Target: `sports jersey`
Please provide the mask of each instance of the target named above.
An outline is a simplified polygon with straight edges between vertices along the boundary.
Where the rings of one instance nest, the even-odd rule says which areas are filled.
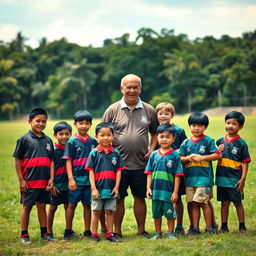
[[[213,186],[213,170],[211,161],[202,161],[198,162],[192,161],[188,161],[190,162],[185,163],[185,170],[184,170],[186,186],[190,187]],[[180,148],[180,156],[188,156],[194,153],[194,154],[205,155],[209,155],[215,153],[220,153],[220,151],[216,145],[213,139],[206,135],[202,135],[198,140],[194,140],[188,137],[182,144]]]
[[[66,168],[66,162],[64,158],[63,160],[63,156],[65,149],[66,148],[58,144],[55,144],[54,147],[54,154],[55,152],[54,161],[54,186],[60,191],[67,191],[68,189],[68,178]]]
[[[242,163],[249,162],[251,161],[246,142],[238,135],[238,136],[231,140],[229,140],[226,136],[218,139],[216,143],[217,145],[224,144],[224,150],[222,153],[222,158],[218,160],[217,168],[216,173],[216,186],[235,188],[237,183],[241,178],[242,174]]]
[[[53,161],[54,153],[53,144],[51,139],[43,133],[41,137],[36,136],[30,129],[30,131],[17,140],[16,148],[12,156],[21,160],[22,175],[28,186],[28,188],[46,188],[48,184],[50,177],[50,169],[51,161]]]
[[[95,176],[95,181],[96,187],[100,195],[100,199],[108,199],[112,198],[111,193],[116,183],[116,172],[120,171],[126,168],[122,159],[119,151],[111,146],[106,153],[99,145],[94,149],[92,150],[89,156],[85,169],[88,171],[93,171]]]
[[[85,139],[82,138],[76,134],[70,138],[66,146],[64,154],[63,159],[68,159],[72,161],[72,170],[74,179],[78,186],[79,185],[90,185],[88,173],[84,170],[89,154],[98,144],[97,140],[94,138],[89,136]]]
[[[156,150],[151,153],[149,160],[146,167],[145,173],[152,176],[152,187],[151,185],[152,193],[152,200],[158,200],[170,202],[170,199],[174,189],[174,176],[183,176],[183,170],[179,154],[172,149],[170,151],[164,154],[161,153],[160,150]]]

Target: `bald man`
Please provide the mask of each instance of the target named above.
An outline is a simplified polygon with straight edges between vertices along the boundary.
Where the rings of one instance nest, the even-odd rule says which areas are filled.
[[[157,139],[155,132],[158,125],[156,114],[154,108],[150,105],[142,101],[139,97],[141,93],[142,87],[141,78],[133,74],[129,74],[121,79],[120,89],[123,96],[122,99],[110,105],[103,115],[102,121],[112,123],[115,129],[115,136],[113,142],[113,146],[119,150],[124,161],[127,169],[122,171],[122,175],[119,192],[120,194],[120,198],[117,202],[117,207],[114,216],[115,236],[122,239],[122,232],[121,227],[125,211],[125,197],[128,196],[127,189],[130,187],[134,200],[134,207],[133,207],[138,229],[136,234],[144,236],[148,236],[148,234],[145,230],[146,208],[146,204],[145,200],[146,194],[146,176],[144,173],[147,160],[150,154],[155,148],[157,144]],[[149,140],[149,132],[151,136]]]

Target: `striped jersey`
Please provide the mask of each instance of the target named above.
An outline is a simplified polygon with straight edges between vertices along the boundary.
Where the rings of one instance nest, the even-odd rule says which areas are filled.
[[[175,139],[171,146],[172,148],[176,150],[179,149],[182,143],[187,137],[183,128],[179,127],[178,125],[172,124],[171,124],[175,129]]]
[[[54,155],[54,150],[52,140],[47,136],[43,132],[41,137],[36,136],[30,129],[30,131],[17,140],[16,148],[13,154],[13,157],[21,159],[22,175],[28,186],[28,188],[46,188],[48,184],[50,177],[50,169],[51,161],[53,161]]]
[[[89,156],[85,169],[88,171],[93,171],[95,176],[95,181],[96,187],[100,195],[100,199],[108,199],[112,198],[111,193],[116,183],[116,173],[126,168],[119,151],[111,146],[107,152],[98,145],[95,149],[92,150]]]
[[[84,170],[89,154],[98,144],[97,140],[94,138],[89,136],[85,139],[82,138],[76,134],[75,135],[71,137],[66,145],[65,151],[64,154],[63,159],[68,159],[72,161],[72,170],[74,179],[78,186],[79,185],[90,185],[88,173]]]
[[[152,193],[152,200],[158,200],[170,202],[170,199],[174,189],[174,176],[183,176],[183,170],[179,154],[172,149],[168,153],[162,154],[160,150],[156,150],[152,152],[148,161],[146,168],[145,173],[152,176],[152,183],[151,187]]]
[[[222,153],[222,158],[218,160],[217,168],[216,173],[216,186],[235,188],[237,183],[241,179],[242,173],[242,163],[246,162],[248,163],[251,161],[246,142],[238,135],[238,136],[229,141],[226,136],[218,139],[216,143],[217,145],[224,144],[224,150]]]
[[[185,182],[187,187],[213,186],[214,182],[213,181],[213,170],[211,161],[203,161],[199,162],[192,161],[185,163],[185,167],[184,171],[185,177]],[[209,155],[215,153],[220,153],[220,151],[216,145],[213,139],[206,135],[202,135],[198,140],[194,140],[188,137],[182,144],[180,148],[180,156],[188,156],[192,154]]]
[[[67,191],[68,189],[68,178],[66,168],[66,163],[65,159],[63,159],[64,152],[66,148],[58,144],[55,144],[54,147],[54,186],[60,191]]]

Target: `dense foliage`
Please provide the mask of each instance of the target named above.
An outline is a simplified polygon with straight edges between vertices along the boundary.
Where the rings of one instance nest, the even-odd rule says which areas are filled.
[[[209,36],[191,41],[185,34],[175,35],[173,30],[162,29],[159,33],[149,28],[140,28],[135,42],[129,41],[129,34],[125,34],[118,38],[105,40],[102,47],[96,48],[91,46],[83,47],[73,43],[69,43],[65,38],[49,43],[45,37],[40,40],[40,47],[33,49],[26,45],[26,39],[20,31],[11,43],[0,42],[0,109],[2,119],[12,119],[27,112],[31,107],[40,105],[46,108],[54,118],[71,118],[75,111],[82,108],[86,108],[96,116],[100,116],[110,103],[120,98],[119,86],[121,77],[131,72],[142,77],[143,85],[142,99],[155,105],[163,100],[171,100],[175,105],[178,113],[182,113],[219,106],[256,105],[256,31],[244,33],[242,37],[234,38],[224,34],[219,40]]]

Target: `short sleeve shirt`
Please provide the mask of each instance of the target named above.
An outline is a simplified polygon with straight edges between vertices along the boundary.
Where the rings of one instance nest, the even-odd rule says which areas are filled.
[[[125,107],[124,101],[119,101],[111,105],[105,112],[102,119],[102,122],[108,122],[113,124],[115,130],[115,134],[113,142],[113,146],[119,150],[123,159],[128,170],[135,170],[144,169],[146,165],[147,161],[144,157],[148,150],[149,142],[149,133],[154,135],[158,124],[154,108],[150,105],[140,100],[139,101],[135,109],[131,110],[126,106]]]
[[[186,186],[189,187],[212,186],[214,185],[213,178],[213,170],[211,161],[205,161],[197,162],[191,161],[184,164],[186,165],[184,170]],[[180,156],[187,156],[193,154],[193,153],[201,155],[209,155],[213,153],[220,153],[220,151],[216,145],[213,139],[206,135],[202,135],[198,140],[194,140],[187,138],[182,144],[180,148]]]
[[[74,180],[76,181],[77,185],[90,185],[89,179],[88,172],[84,170],[88,157],[92,149],[94,149],[98,144],[97,140],[94,138],[89,136],[85,139],[84,139],[77,135],[74,135],[69,139],[65,149],[63,159],[68,159],[72,161],[72,169]]]
[[[160,150],[156,150],[151,154],[148,162],[146,168],[145,173],[152,176],[152,187],[151,185],[152,193],[152,200],[158,200],[170,202],[170,199],[174,189],[174,176],[183,176],[183,170],[180,157],[178,153],[171,149],[168,153],[162,154]]]
[[[226,137],[222,137],[218,139],[216,143],[217,145],[224,144],[224,150],[222,153],[222,158],[218,160],[216,172],[216,186],[235,188],[237,183],[242,177],[242,163],[249,163],[251,160],[248,150],[248,147],[245,141],[238,135],[235,139],[230,140]]]
[[[96,146],[98,147],[92,150],[89,156],[85,169],[88,171],[93,171],[95,175],[95,181],[96,187],[100,195],[100,199],[108,199],[112,198],[111,193],[116,183],[116,173],[121,170],[125,169],[125,166],[120,154],[120,153],[117,149],[113,149],[111,146],[106,153],[100,146]]]
[[[52,140],[47,136],[43,132],[41,137],[36,136],[30,129],[30,131],[17,140],[16,148],[13,154],[13,157],[21,159],[22,175],[28,186],[28,188],[46,188],[48,184],[50,177],[50,171],[51,161],[53,161],[54,155],[54,150]]]

